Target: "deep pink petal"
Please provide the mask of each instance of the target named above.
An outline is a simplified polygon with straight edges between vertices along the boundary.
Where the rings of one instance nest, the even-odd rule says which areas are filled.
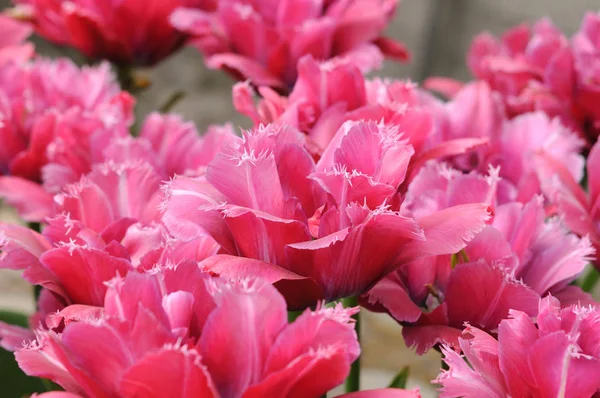
[[[308,277],[296,274],[284,268],[257,260],[225,255],[217,255],[206,259],[198,264],[202,269],[221,276],[228,279],[235,279],[253,277],[258,277],[274,285],[285,297],[290,309],[302,309],[309,305],[313,304],[324,297],[322,289],[314,280]]]
[[[270,352],[265,369],[265,380],[249,389],[243,397],[260,397],[274,395],[283,395],[292,397],[313,396],[319,396],[325,393],[342,382],[349,372],[350,363],[358,357],[360,350],[350,317],[356,310],[344,309],[339,305],[335,308],[322,308],[314,312],[306,311],[293,323],[285,328],[280,334]]]
[[[448,306],[448,316],[451,323],[458,326],[467,321],[474,326],[489,330],[497,327],[501,320],[507,317],[510,309],[517,309],[532,315],[536,314],[539,297],[533,290],[503,274],[502,270],[492,268],[484,262],[466,264],[458,264],[451,274],[445,293],[445,300]],[[469,296],[469,300],[464,300],[465,295]]]
[[[147,354],[144,358],[128,369],[121,380],[119,390],[122,396],[145,398],[172,397],[190,398],[203,397],[217,397],[218,395],[206,368],[202,363],[201,356],[195,351],[184,347],[170,346],[163,348],[157,352]]]
[[[204,363],[207,367],[218,391],[224,397],[239,397],[251,385],[260,380],[269,351],[279,333],[287,322],[287,314],[285,301],[275,288],[263,281],[246,281],[236,285],[220,281],[209,285],[217,307],[209,315],[198,345]],[[235,331],[235,333],[222,334],[224,330]]]
[[[67,300],[73,303],[102,306],[106,290],[105,282],[110,280],[118,275],[126,275],[131,269],[131,263],[123,259],[112,257],[107,253],[99,250],[75,246],[64,246],[45,252],[39,260],[56,278],[64,290]]]

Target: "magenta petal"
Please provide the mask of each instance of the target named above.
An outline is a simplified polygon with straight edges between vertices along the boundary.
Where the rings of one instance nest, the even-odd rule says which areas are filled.
[[[276,163],[274,152],[262,153],[254,153],[253,149],[251,154],[241,153],[229,153],[225,152],[218,154],[208,167],[206,174],[206,180],[225,196],[227,202],[239,206],[264,211],[279,217],[283,217],[284,198]]]
[[[416,173],[429,160],[441,159],[448,156],[454,156],[463,154],[487,144],[489,142],[487,138],[460,138],[448,140],[422,152],[417,156],[414,159],[410,166],[409,175],[409,182],[413,178]]]
[[[73,304],[55,313],[49,313],[45,320],[46,326],[50,329],[58,328],[64,325],[65,326],[71,322],[88,321],[93,321],[101,318],[104,313],[103,307],[90,306],[77,304]]]
[[[121,396],[144,398],[173,397],[181,398],[218,397],[209,374],[202,362],[200,355],[195,351],[184,347],[170,346],[164,348],[157,352],[149,353],[126,372],[121,380],[119,390]]]
[[[206,259],[198,264],[202,269],[216,274],[220,276],[234,280],[247,277],[260,278],[274,285],[285,297],[290,309],[302,309],[315,303],[324,297],[322,290],[311,278],[299,275],[276,265],[257,260],[227,255],[217,255]]]

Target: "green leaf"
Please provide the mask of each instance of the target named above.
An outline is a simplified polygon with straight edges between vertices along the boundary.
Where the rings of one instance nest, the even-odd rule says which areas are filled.
[[[13,397],[17,398],[30,396],[33,393],[42,393],[48,391],[60,389],[59,387],[48,380],[32,377],[25,375],[18,365],[16,361],[13,353],[0,348],[0,389],[2,397]],[[28,316],[24,314],[10,311],[0,311],[0,320],[9,324],[24,327],[28,327]]]
[[[28,327],[28,316],[24,314],[15,312],[7,311],[0,310],[0,320],[9,324],[24,327]]]
[[[582,289],[586,292],[591,292],[600,279],[600,273],[592,264],[591,267],[588,263],[588,269],[581,278],[579,282]]]
[[[43,380],[25,375],[19,367],[14,357],[14,354],[3,349],[0,349],[0,384],[3,397],[13,397],[17,398],[31,395],[33,393],[40,393],[48,391],[48,389]]]
[[[406,366],[398,373],[392,381],[389,386],[389,388],[392,388],[405,389],[408,380],[409,374],[409,366]]]

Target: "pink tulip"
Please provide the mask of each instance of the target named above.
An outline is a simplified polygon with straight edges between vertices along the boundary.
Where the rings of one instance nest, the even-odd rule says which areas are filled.
[[[547,19],[542,19],[531,28],[526,25],[520,25],[506,32],[500,41],[486,33],[479,35],[473,42],[467,60],[468,65],[476,78],[482,79],[489,83],[492,89],[500,93],[507,107],[508,115],[513,116],[538,110],[543,111],[551,117],[559,116],[566,125],[578,128],[581,122],[578,115],[572,112],[574,101],[571,88],[575,79],[572,56],[567,38]]]
[[[152,113],[145,120],[138,137],[129,137],[113,140],[103,154],[105,159],[119,163],[123,163],[135,159],[143,160],[152,166],[161,177],[166,180],[177,174],[182,174],[194,176],[202,174],[208,164],[216,155],[223,145],[232,141],[235,135],[232,125],[218,126],[214,125],[209,127],[206,133],[201,137],[192,122],[184,122],[181,117],[176,115]]]
[[[600,192],[600,181],[598,171],[600,167],[600,144],[596,143],[592,148],[588,156],[586,165],[587,173],[588,193],[581,187],[571,173],[568,167],[553,157],[546,154],[539,154],[535,160],[539,164],[538,168],[544,171],[546,177],[543,181],[542,188],[554,206],[554,211],[562,215],[568,228],[580,236],[586,236],[591,240],[596,250],[596,257],[595,266],[599,267],[598,255],[600,248],[600,230],[597,223],[600,218],[598,203]]]
[[[234,278],[246,275],[260,275],[282,290],[291,308],[302,308],[321,298],[334,299],[361,293],[401,264],[422,256],[453,252],[465,245],[464,240],[482,227],[487,217],[487,205],[470,204],[449,209],[416,220],[398,213],[395,202],[402,201],[396,190],[404,181],[413,151],[400,134],[398,128],[370,122],[347,122],[338,132],[318,163],[314,163],[304,146],[304,136],[293,128],[269,125],[248,132],[233,145],[225,149],[209,164],[205,178],[176,177],[167,188],[163,221],[175,237],[183,242],[208,232],[219,244],[224,255],[206,259],[202,265],[214,273]],[[449,237],[444,232],[449,224],[455,225],[455,236]]]
[[[39,311],[30,321],[32,330],[41,327],[55,328],[48,323],[47,315],[70,304],[98,306],[102,304],[106,290],[106,282],[118,275],[153,269],[158,264],[176,264],[183,261],[200,261],[218,252],[219,246],[211,237],[201,234],[184,242],[174,240],[160,222],[161,214],[158,206],[162,200],[161,178],[149,164],[137,162],[125,164],[108,163],[94,166],[93,171],[81,179],[78,183],[70,185],[54,197],[55,217],[48,219],[42,235],[21,226],[0,225],[0,268],[23,270],[23,276],[29,283],[44,287],[38,305]],[[18,338],[30,331],[12,328],[2,324],[0,328],[0,344],[7,348],[14,348]]]
[[[474,327],[468,326],[459,340],[460,346],[466,360],[447,346],[442,348],[449,370],[443,371],[434,382],[441,385],[440,397],[524,397],[528,396],[543,397],[590,397],[600,390],[600,381],[596,376],[600,370],[600,354],[597,341],[600,313],[597,307],[570,306],[561,310],[559,301],[552,297],[546,297],[539,302],[539,313],[535,322],[524,312],[511,309],[509,317],[500,322],[497,339]]]
[[[317,59],[326,60],[336,57],[346,58],[366,71],[380,66],[382,55],[403,61],[408,60],[409,54],[402,44],[381,36],[393,16],[398,0],[335,0],[331,1],[315,0],[287,0],[279,2],[227,0],[218,3],[216,10],[205,11],[197,9],[179,8],[171,17],[172,24],[181,31],[192,36],[191,43],[205,55],[207,66],[230,72],[234,77],[244,80],[248,79],[257,86],[269,86],[286,92],[293,87],[298,74],[296,66],[303,56],[310,55]]]
[[[485,172],[489,166],[500,166],[500,183],[498,200],[502,203],[513,201],[527,202],[541,192],[540,181],[548,178],[548,171],[537,166],[531,159],[537,153],[544,153],[552,156],[567,168],[572,177],[578,181],[582,179],[584,159],[581,153],[586,142],[565,126],[556,118],[552,119],[542,112],[533,112],[517,116],[511,120],[507,120],[497,93],[491,90],[487,83],[479,81],[464,86],[452,100],[440,107],[434,108],[438,127],[431,141],[443,143],[451,139],[466,138],[487,138],[488,144],[477,147],[473,151],[450,158],[453,165],[461,170]]]
[[[0,131],[3,143],[0,153],[0,170],[5,176],[0,177],[0,193],[8,203],[17,207],[22,217],[29,221],[41,221],[51,213],[51,193],[57,192],[64,180],[74,182],[83,174],[89,171],[101,152],[114,138],[127,135],[132,119],[133,100],[128,94],[121,92],[107,64],[96,67],[79,68],[70,61],[61,59],[57,61],[37,60],[30,64],[8,64],[0,67],[0,108],[4,118]],[[50,169],[46,177],[46,165]]]
[[[216,5],[214,0],[164,0],[151,5],[139,0],[113,1],[109,3],[100,1],[28,0],[16,0],[17,6],[16,11],[20,17],[30,19],[37,33],[48,40],[58,44],[76,48],[87,57],[96,60],[105,59],[120,65],[152,65],[169,56],[183,44],[188,36],[176,30],[169,24],[169,15],[178,7],[187,7],[212,10]],[[136,24],[131,23],[134,17]]]
[[[496,194],[499,185],[498,170],[492,170],[487,178],[476,174],[463,174],[444,165],[429,163],[411,183],[401,213],[419,219],[449,206],[479,202],[488,203],[493,209],[494,216],[488,226],[474,236],[460,253],[427,258],[412,262],[383,279],[363,298],[364,303],[373,309],[389,312],[396,320],[404,325],[403,333],[408,345],[415,345],[419,355],[441,342],[455,346],[465,322],[488,331],[493,331],[512,308],[534,315],[538,297],[551,293],[561,299],[564,305],[579,303],[587,304],[594,301],[579,288],[568,284],[581,274],[594,251],[588,238],[580,239],[566,232],[558,219],[545,222],[545,211],[538,197],[525,204],[514,202],[497,205]]]
[[[585,16],[579,31],[572,39],[573,54],[576,74],[576,89],[577,101],[592,128],[594,138],[600,131],[600,111],[597,104],[600,99],[600,14],[596,14],[589,12]]]
[[[30,43],[22,43],[28,38],[32,31],[30,27],[25,24],[15,21],[8,17],[0,14],[0,65],[10,62],[14,62],[18,63],[27,61],[34,55],[34,46]]]
[[[233,90],[234,104],[238,110],[251,118],[257,126],[261,124],[273,123],[293,126],[308,135],[307,147],[316,159],[320,157],[344,122],[369,120],[397,126],[416,151],[415,166],[411,171],[411,175],[427,160],[452,155],[462,154],[486,143],[487,138],[476,138],[450,137],[443,141],[435,140],[445,126],[444,122],[437,126],[435,116],[443,112],[443,106],[437,101],[430,98],[413,83],[409,81],[383,80],[379,79],[366,80],[358,67],[347,60],[336,59],[318,63],[309,55],[300,60],[298,67],[299,77],[289,97],[281,96],[268,87],[259,87],[258,91],[263,98],[255,106],[252,97],[253,93],[249,83],[238,83]]]
[[[288,325],[285,299],[272,286],[261,280],[242,279],[235,283],[211,278],[191,262],[157,269],[145,274],[130,274],[123,278],[116,278],[109,283],[103,306],[93,313],[83,308],[71,311],[69,307],[57,314],[65,325],[61,332],[39,331],[36,340],[16,353],[18,363],[27,374],[48,378],[72,393],[88,396],[151,397],[219,397],[320,396],[342,382],[360,351],[351,317],[358,308],[343,309],[340,304],[331,308],[319,307],[313,311],[308,309],[292,323]]]

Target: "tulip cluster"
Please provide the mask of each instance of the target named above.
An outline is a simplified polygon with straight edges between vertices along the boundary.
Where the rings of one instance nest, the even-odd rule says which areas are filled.
[[[593,143],[600,132],[600,112],[597,104],[600,99],[600,61],[598,57],[600,50],[600,15],[589,12],[585,16],[579,30],[570,40],[548,19],[542,19],[531,27],[524,24],[506,31],[499,40],[487,32],[475,37],[468,54],[467,64],[475,78],[486,82],[497,94],[506,107],[507,114],[511,117],[535,111],[542,111],[552,118],[556,117],[566,126],[574,130]],[[451,80],[434,78],[430,82],[430,86],[452,97],[462,85]]]
[[[75,1],[19,0],[0,22],[0,196],[29,225],[0,224],[0,268],[18,270],[36,289],[36,309],[27,326],[12,324],[0,314],[0,347],[13,352],[19,367],[27,375],[50,380],[65,391],[42,392],[43,398],[162,397],[323,397],[346,380],[346,398],[413,398],[421,395],[397,380],[388,388],[358,392],[360,368],[359,309],[389,314],[401,327],[405,342],[420,355],[432,349],[441,352],[446,366],[435,381],[442,397],[588,397],[600,392],[600,307],[590,292],[600,267],[600,178],[600,143],[594,143],[600,127],[600,15],[587,14],[578,33],[570,41],[547,20],[513,29],[498,40],[487,33],[476,38],[466,60],[477,80],[466,84],[434,77],[422,88],[412,81],[365,77],[365,73],[380,66],[384,55],[406,61],[409,55],[402,45],[381,35],[396,10],[398,0],[264,0]],[[186,42],[200,50],[210,68],[223,69],[242,81],[232,86],[233,105],[254,124],[239,133],[229,124],[211,126],[203,133],[177,115],[154,112],[136,121],[134,93],[122,74],[133,67],[155,65]],[[33,31],[56,43],[76,48],[95,64],[79,66],[69,59],[42,59],[26,39]],[[439,100],[427,88],[444,92],[450,99]]]

